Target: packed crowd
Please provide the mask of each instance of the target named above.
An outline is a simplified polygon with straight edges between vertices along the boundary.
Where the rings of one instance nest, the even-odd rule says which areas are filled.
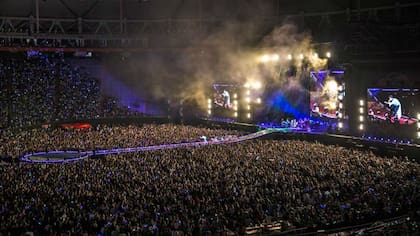
[[[10,130],[0,130],[0,141],[2,144],[0,147],[0,157],[19,157],[27,153],[43,151],[66,150],[87,151],[118,148],[136,147],[163,144],[185,142],[200,141],[200,137],[204,136],[209,140],[215,138],[220,138],[230,136],[240,136],[242,132],[233,130],[213,129],[200,128],[191,126],[185,126],[169,124],[163,124],[159,125],[153,124],[145,124],[141,126],[132,125],[126,126],[111,126],[101,125],[87,129],[38,129],[18,131]]]
[[[53,235],[59,232],[77,235],[96,234],[117,235],[121,233],[133,235],[143,234],[205,235],[243,233],[246,227],[262,223],[283,222],[282,227],[311,227],[331,225],[347,225],[399,215],[418,208],[420,202],[419,181],[420,165],[403,159],[383,159],[371,153],[301,141],[270,141],[253,140],[242,143],[124,154],[106,156],[74,163],[42,165],[15,163],[0,165],[0,232],[15,234],[30,231],[42,235]],[[145,136],[156,140],[151,142],[161,142],[186,140],[191,137],[181,137],[186,128],[178,126],[164,126],[165,132],[150,133]],[[111,134],[119,137],[114,140],[100,139],[105,145],[124,144],[132,142],[125,130],[118,130]],[[55,146],[65,140],[78,139],[72,137],[53,141]]]
[[[36,54],[36,56],[18,55],[12,56],[0,56],[0,128],[26,126],[59,120],[67,120],[72,119],[122,116],[131,115],[129,109],[119,106],[117,98],[103,96],[100,92],[100,85],[98,79],[92,77],[86,69],[79,65],[66,61],[62,55],[58,54]]]

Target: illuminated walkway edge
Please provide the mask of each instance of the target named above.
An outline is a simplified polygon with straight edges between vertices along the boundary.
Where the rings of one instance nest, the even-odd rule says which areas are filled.
[[[23,162],[42,163],[55,163],[72,162],[82,160],[90,157],[96,155],[108,155],[124,153],[137,152],[155,150],[171,149],[188,147],[199,146],[213,145],[222,144],[235,143],[253,139],[258,138],[265,135],[277,132],[288,132],[288,129],[266,129],[257,132],[245,135],[239,137],[222,140],[214,140],[205,142],[203,141],[197,142],[183,143],[167,144],[128,148],[109,149],[90,151],[81,152],[73,151],[53,151],[43,152],[29,153],[24,155],[21,159]],[[78,157],[74,158],[60,159],[53,160],[45,159],[32,159],[33,157],[48,154],[74,154],[79,153]]]

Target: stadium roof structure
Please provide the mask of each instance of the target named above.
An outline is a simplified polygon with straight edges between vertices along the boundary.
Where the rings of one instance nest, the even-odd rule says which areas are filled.
[[[195,44],[185,37],[199,40],[206,36],[216,28],[226,24],[242,24],[252,22],[258,22],[261,29],[257,34],[264,34],[274,27],[286,21],[292,21],[298,25],[300,29],[309,31],[316,36],[320,34],[319,41],[339,41],[345,38],[358,42],[369,43],[376,46],[385,43],[379,42],[384,38],[381,31],[364,27],[366,22],[380,23],[384,27],[405,27],[402,32],[414,32],[414,38],[406,35],[400,37],[417,42],[420,14],[420,3],[416,0],[397,1],[393,0],[374,0],[370,1],[354,0],[307,0],[303,1],[285,0],[18,0],[1,0],[0,6],[0,44],[13,44],[13,40],[58,40],[60,45],[64,39],[68,41],[74,46],[79,47],[93,46],[100,47],[145,47],[150,46],[147,42],[165,42],[171,39],[171,43],[163,43],[162,47],[177,47],[181,45],[173,42],[185,42],[189,45]],[[348,30],[350,24],[352,33],[337,38],[333,36]],[[328,32],[328,38],[323,38],[324,32]],[[160,40],[150,37],[160,35]],[[353,25],[357,26],[355,32]]]

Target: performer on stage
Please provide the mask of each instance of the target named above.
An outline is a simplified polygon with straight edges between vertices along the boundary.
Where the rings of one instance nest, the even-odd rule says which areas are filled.
[[[230,100],[230,95],[228,91],[224,90],[222,94],[224,101],[224,106],[225,108],[229,108],[231,107]]]
[[[389,100],[384,103],[386,104],[390,107],[391,111],[391,121],[396,122],[394,121],[398,121],[401,118],[402,114],[402,110],[400,101],[396,98],[395,98],[391,95],[389,95],[388,99]]]

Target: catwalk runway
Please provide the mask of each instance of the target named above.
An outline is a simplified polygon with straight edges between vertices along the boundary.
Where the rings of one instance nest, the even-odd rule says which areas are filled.
[[[236,137],[220,140],[203,141],[197,142],[183,143],[167,144],[139,147],[124,148],[104,150],[99,150],[82,152],[72,151],[54,151],[42,152],[30,153],[23,156],[21,160],[25,162],[40,163],[55,163],[72,162],[82,160],[93,156],[100,155],[109,155],[123,153],[137,152],[153,150],[173,149],[178,148],[182,148],[196,146],[201,146],[222,144],[235,143],[253,139],[258,138],[265,135],[277,132],[289,132],[289,129],[266,129],[264,130],[238,137]]]

